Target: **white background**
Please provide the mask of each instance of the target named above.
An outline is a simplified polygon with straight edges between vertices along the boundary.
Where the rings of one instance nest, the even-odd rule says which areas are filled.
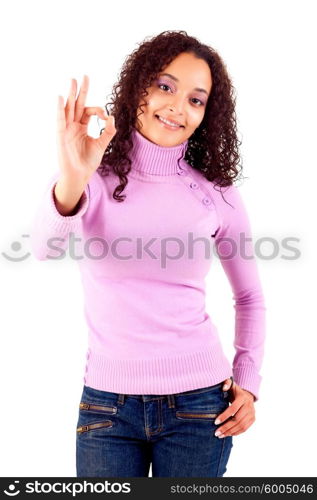
[[[16,258],[30,252],[28,236],[33,215],[48,180],[57,168],[55,137],[57,94],[67,96],[72,76],[80,82],[85,72],[91,78],[87,106],[104,106],[124,60],[144,39],[166,30],[184,30],[217,50],[225,62],[237,92],[238,127],[243,141],[241,151],[246,179],[240,189],[252,222],[254,239],[274,237],[278,256],[258,261],[267,307],[267,337],[260,398],[256,405],[256,421],[246,432],[235,437],[225,476],[316,476],[316,370],[316,218],[315,202],[316,178],[316,43],[313,1],[178,1],[170,2],[46,1],[2,2],[0,11],[1,75],[1,238],[0,242],[1,302],[1,412],[1,476],[75,476],[75,431],[84,373],[87,336],[79,271],[75,261],[37,261],[32,255],[17,263],[2,254]],[[231,289],[217,259],[207,280],[207,308],[221,335],[227,357],[233,358],[234,313]],[[298,238],[293,245],[301,251],[298,260],[287,260],[293,253],[283,248],[283,238]],[[261,246],[264,255],[271,256],[272,244]],[[11,244],[17,241],[22,245],[20,253],[11,249]]]

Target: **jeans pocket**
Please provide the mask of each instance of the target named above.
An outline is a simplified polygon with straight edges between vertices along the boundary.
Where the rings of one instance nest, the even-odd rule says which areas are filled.
[[[117,407],[113,405],[110,405],[88,401],[84,401],[82,400],[79,405],[79,416],[76,430],[77,434],[80,434],[99,429],[113,427],[113,420],[109,418],[105,419],[106,414],[110,416],[117,414]]]
[[[113,414],[117,412],[117,407],[110,405],[96,404],[89,402],[81,401],[79,407],[80,410],[86,411],[91,413],[96,412],[100,412],[104,413]]]
[[[80,434],[94,430],[107,427],[111,427],[113,426],[113,422],[109,420],[108,421],[98,422],[92,422],[88,424],[82,425],[78,425],[76,430],[78,434]]]
[[[176,411],[175,415],[177,419],[185,420],[187,419],[191,420],[195,419],[202,420],[215,420],[220,412],[222,411],[216,412],[212,412],[192,411],[194,410],[188,411],[182,411],[176,410]]]
[[[214,422],[219,414],[223,412],[229,405],[228,401],[223,393],[221,387],[217,387],[216,389],[208,390],[204,392],[183,396],[181,395],[176,398],[175,418],[179,420],[186,420],[205,421]]]

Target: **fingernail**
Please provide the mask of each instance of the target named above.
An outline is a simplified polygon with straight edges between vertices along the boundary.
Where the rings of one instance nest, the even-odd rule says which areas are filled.
[[[227,390],[228,389],[228,385],[224,385],[223,388],[223,390]]]
[[[220,424],[220,420],[218,419],[216,419],[215,422],[216,425]]]
[[[220,429],[219,431],[217,431],[215,432],[215,436],[219,436],[221,433]]]

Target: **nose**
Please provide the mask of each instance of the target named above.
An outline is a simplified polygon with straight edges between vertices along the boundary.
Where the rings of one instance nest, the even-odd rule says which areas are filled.
[[[176,114],[178,114],[182,115],[183,113],[185,102],[185,97],[183,97],[180,95],[173,95],[175,96],[171,96],[171,100],[170,100],[168,108]]]

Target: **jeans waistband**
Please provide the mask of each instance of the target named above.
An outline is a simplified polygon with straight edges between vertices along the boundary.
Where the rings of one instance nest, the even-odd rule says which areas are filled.
[[[123,394],[118,394],[118,404],[123,405],[126,397],[130,397],[135,398],[141,400],[145,402],[167,398],[168,402],[168,405],[170,408],[175,407],[175,396],[184,396],[203,393],[211,390],[217,389],[222,387],[223,381],[219,383],[214,385],[203,388],[196,389],[179,393],[162,395],[145,395]],[[231,376],[230,378],[233,383],[233,377]]]

